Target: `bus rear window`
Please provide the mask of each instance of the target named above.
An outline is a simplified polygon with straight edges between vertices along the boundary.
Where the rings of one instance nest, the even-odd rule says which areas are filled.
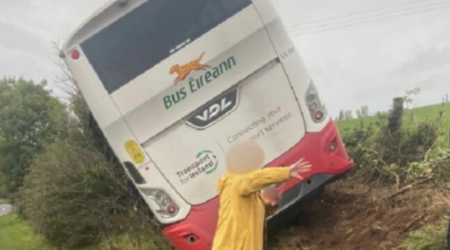
[[[183,45],[193,41],[251,4],[251,0],[149,0],[128,14],[82,43],[81,47],[109,93],[113,92],[168,57]]]

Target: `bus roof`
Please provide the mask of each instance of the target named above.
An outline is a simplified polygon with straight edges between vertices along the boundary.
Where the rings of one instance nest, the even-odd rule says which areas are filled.
[[[127,13],[138,7],[149,0],[112,0],[102,7],[93,14],[83,23],[79,26],[67,40],[63,47],[63,51],[67,53],[76,46],[118,19]]]

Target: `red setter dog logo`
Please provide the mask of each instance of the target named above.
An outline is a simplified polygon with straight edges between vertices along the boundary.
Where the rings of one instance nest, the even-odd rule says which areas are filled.
[[[204,51],[198,58],[186,64],[182,65],[177,64],[172,66],[169,73],[172,74],[177,74],[177,76],[174,82],[174,84],[176,84],[184,80],[189,76],[191,72],[195,71],[206,70],[207,68],[211,68],[210,66],[206,64],[202,64],[201,61],[202,60],[205,53]]]

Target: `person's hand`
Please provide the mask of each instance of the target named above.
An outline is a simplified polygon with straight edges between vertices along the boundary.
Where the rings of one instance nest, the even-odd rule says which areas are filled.
[[[281,195],[278,191],[276,187],[277,186],[271,186],[264,189],[263,193],[263,197],[268,201],[269,201],[272,206],[277,206],[281,200]]]
[[[303,158],[301,159],[292,165],[291,164],[290,171],[290,177],[292,178],[296,178],[301,180],[304,178],[300,175],[303,173],[310,172],[312,167],[310,163],[306,161]]]

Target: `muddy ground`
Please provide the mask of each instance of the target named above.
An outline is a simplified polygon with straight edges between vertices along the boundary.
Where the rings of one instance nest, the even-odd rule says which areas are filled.
[[[348,184],[348,181],[342,181],[334,184],[329,187],[322,198],[314,203],[308,211],[296,221],[294,225],[273,240],[271,249],[276,250],[386,250],[395,249],[409,232],[419,228],[424,225],[436,222],[448,215],[448,197],[428,183],[415,186],[394,197],[390,197],[397,192],[397,188],[387,187],[369,187],[363,184]]]

